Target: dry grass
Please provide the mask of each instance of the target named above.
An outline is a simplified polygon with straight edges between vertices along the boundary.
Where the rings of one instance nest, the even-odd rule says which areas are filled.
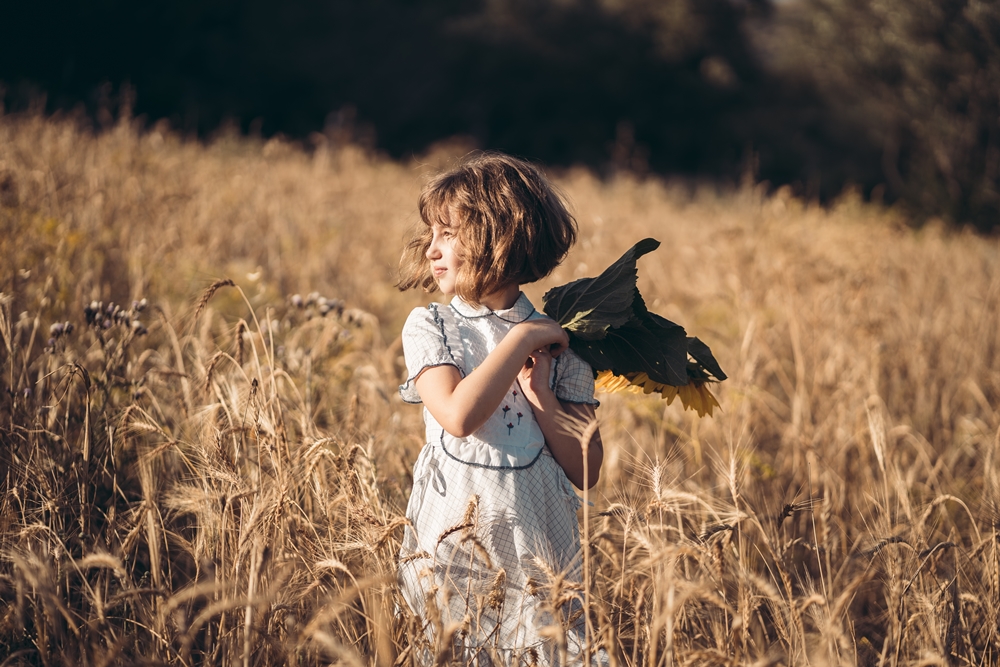
[[[0,646],[8,664],[408,664],[425,650],[417,618],[397,617],[394,575],[411,465],[423,440],[419,412],[394,395],[402,371],[397,333],[409,309],[428,297],[393,290],[393,267],[415,213],[416,192],[447,151],[402,165],[317,137],[309,149],[224,135],[206,146],[160,130],[141,134],[127,121],[95,137],[67,120],[0,116],[0,419]],[[576,170],[559,176],[581,224],[581,242],[557,273],[528,291],[537,304],[546,287],[598,271],[640,237],[655,236],[664,247],[640,263],[640,286],[650,306],[708,342],[731,378],[718,389],[723,413],[705,420],[642,396],[607,396],[599,413],[607,450],[605,467],[584,524],[591,619],[616,665],[1000,664],[1000,478],[1000,247],[996,241],[932,227],[910,232],[894,214],[847,197],[829,212],[751,187],[726,195],[624,177],[605,183]]]

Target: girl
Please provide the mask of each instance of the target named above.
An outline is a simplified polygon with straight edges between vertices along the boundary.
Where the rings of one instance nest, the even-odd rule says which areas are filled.
[[[432,180],[420,195],[419,208],[424,227],[407,245],[401,261],[400,290],[418,286],[455,296],[449,304],[414,309],[401,332],[408,377],[399,390],[404,401],[423,404],[427,443],[416,461],[400,561],[400,580],[404,598],[423,623],[435,655],[425,651],[420,660],[446,658],[477,665],[578,664],[585,653],[585,621],[580,603],[580,540],[576,512],[581,502],[570,485],[592,487],[597,481],[604,452],[595,419],[593,370],[568,348],[568,336],[556,322],[536,311],[519,287],[548,275],[563,259],[576,237],[576,223],[552,186],[534,166],[506,155],[488,154],[473,158]]]

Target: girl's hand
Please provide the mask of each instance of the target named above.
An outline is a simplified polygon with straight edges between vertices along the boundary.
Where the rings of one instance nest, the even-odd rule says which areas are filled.
[[[545,347],[533,351],[518,374],[518,380],[524,396],[536,411],[543,406],[543,397],[553,393],[549,383],[550,374],[553,356]]]
[[[560,402],[549,384],[553,355],[545,348],[533,350],[518,375],[518,380],[523,396],[529,403],[551,453],[573,484],[580,488],[590,488],[597,483],[603,459],[603,446],[593,406]],[[583,439],[589,435],[585,451]]]
[[[527,348],[531,350],[546,349],[552,357],[558,357],[569,345],[568,333],[554,320],[547,317],[534,319],[528,320],[517,325],[512,329],[511,333],[515,333],[523,339]]]

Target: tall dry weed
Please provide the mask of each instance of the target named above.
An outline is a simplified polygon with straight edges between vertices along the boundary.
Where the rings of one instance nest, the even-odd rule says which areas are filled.
[[[127,118],[100,135],[79,128],[71,119],[0,115],[0,272],[0,461],[0,644],[8,664],[272,664],[288,662],[401,665],[454,654],[427,643],[423,620],[407,614],[395,590],[396,555],[413,461],[423,441],[419,410],[403,405],[394,392],[402,370],[398,330],[409,309],[431,297],[393,290],[393,270],[424,175],[449,157],[439,154],[405,164],[319,139],[306,146],[222,134],[206,144],[185,140],[162,126],[143,133]],[[652,398],[600,396],[605,465],[584,515],[586,590],[571,590],[552,572],[547,591],[584,598],[591,627],[614,665],[764,664],[998,664],[1000,452],[1000,251],[997,241],[929,226],[912,231],[893,213],[848,196],[828,210],[750,185],[729,193],[624,177],[602,182],[582,170],[557,175],[580,221],[580,243],[554,275],[526,290],[537,305],[546,287],[597,272],[638,239],[654,235],[664,246],[640,262],[640,287],[649,306],[709,342],[731,379],[719,388],[721,415],[701,420]],[[460,624],[437,635],[459,636]]]

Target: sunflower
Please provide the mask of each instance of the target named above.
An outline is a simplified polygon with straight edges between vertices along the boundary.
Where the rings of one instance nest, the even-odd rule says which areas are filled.
[[[605,391],[627,390],[649,394],[658,393],[670,404],[679,395],[684,408],[695,410],[700,416],[711,415],[719,403],[706,385],[711,382],[721,382],[727,377],[715,359],[709,347],[696,337],[688,337],[683,327],[647,310],[636,284],[636,260],[661,245],[657,240],[649,238],[639,242],[597,277],[580,279],[548,291],[543,297],[543,310],[568,332],[572,349],[591,365],[595,372],[597,387]]]
[[[700,417],[713,415],[714,408],[721,407],[709,388],[706,380],[692,380],[686,385],[679,387],[654,381],[644,372],[628,373],[624,375],[616,375],[610,370],[597,371],[595,385],[598,390],[609,393],[623,391],[648,394],[659,393],[669,406],[679,395],[683,408],[696,411]]]

